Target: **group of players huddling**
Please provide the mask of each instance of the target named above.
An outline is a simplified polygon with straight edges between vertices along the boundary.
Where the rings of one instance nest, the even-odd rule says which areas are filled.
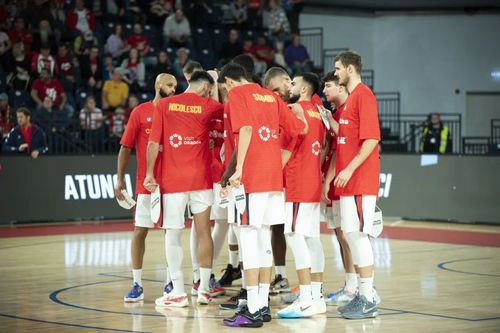
[[[289,291],[284,265],[286,246],[293,251],[299,284],[298,291],[281,299],[288,305],[277,312],[278,318],[305,318],[326,312],[327,305],[338,305],[338,312],[347,320],[377,317],[380,300],[373,287],[373,254],[369,236],[372,228],[379,185],[379,150],[380,133],[375,95],[361,80],[361,56],[348,50],[335,57],[335,71],[325,74],[323,93],[334,112],[327,110],[316,93],[322,84],[314,73],[298,73],[292,80],[282,68],[269,68],[261,84],[253,72],[253,60],[245,55],[238,56],[219,71],[205,71],[199,66],[191,65],[184,71],[189,84],[186,91],[177,95],[175,77],[161,73],[156,79],[154,100],[141,104],[133,110],[122,139],[118,160],[118,178],[115,189],[117,199],[123,200],[124,176],[132,148],[136,148],[137,168],[135,223],[132,243],[133,287],[124,299],[127,303],[144,300],[141,276],[146,234],[157,222],[151,220],[150,204],[151,194],[159,185],[163,213],[158,222],[165,231],[165,248],[168,267],[163,296],[155,300],[159,307],[187,307],[188,303],[182,268],[184,250],[181,243],[187,206],[192,215],[191,248],[193,267],[192,295],[197,295],[197,304],[209,304],[212,298],[225,294],[224,286],[230,286],[233,280],[242,277],[242,290],[218,307],[236,312],[222,322],[228,327],[259,327],[273,319],[269,304],[269,292]],[[320,235],[320,223],[322,210],[339,243],[346,273],[344,288],[323,298],[322,287],[325,261]],[[229,246],[229,263],[222,279],[217,281],[211,273],[227,233]],[[276,276],[272,282],[273,259],[276,266]],[[213,232],[209,220],[216,220]],[[226,206],[220,203],[226,198]]]

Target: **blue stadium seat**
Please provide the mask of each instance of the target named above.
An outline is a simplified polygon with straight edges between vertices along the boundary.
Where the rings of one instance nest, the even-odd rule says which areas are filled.
[[[163,40],[161,30],[160,28],[153,25],[145,25],[144,28],[144,33],[147,38],[148,38],[149,44],[153,47],[158,48],[162,46],[162,42]]]
[[[213,39],[212,37],[213,43],[213,49],[216,53],[219,52],[220,48],[227,38],[227,34],[226,33],[223,29],[217,28],[216,28],[212,30],[213,35],[212,33]]]
[[[89,95],[88,92],[83,89],[77,89],[75,93],[74,99],[75,101],[75,112],[79,112],[85,105],[86,99]]]
[[[196,49],[211,49],[213,44],[212,37],[208,29],[200,28],[195,28],[197,29],[193,29],[192,36],[193,34],[193,41]]]
[[[212,50],[204,49],[203,49],[198,52],[196,57],[202,66],[205,70],[210,70],[214,68],[215,67],[214,58],[214,54]]]
[[[140,103],[142,103],[152,100],[154,97],[154,95],[150,93],[142,93],[138,96],[139,98]]]
[[[30,108],[34,106],[31,96],[27,91],[19,90],[14,90],[10,92],[9,101],[13,108],[16,109],[20,107],[26,107]]]

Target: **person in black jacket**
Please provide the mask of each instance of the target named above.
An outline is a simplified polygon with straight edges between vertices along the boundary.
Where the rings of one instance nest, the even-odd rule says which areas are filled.
[[[45,134],[41,128],[31,123],[31,114],[30,110],[24,107],[20,107],[16,111],[18,125],[11,130],[3,146],[3,151],[12,153],[16,152],[22,154],[28,154],[35,159],[41,154],[46,153],[48,149]]]

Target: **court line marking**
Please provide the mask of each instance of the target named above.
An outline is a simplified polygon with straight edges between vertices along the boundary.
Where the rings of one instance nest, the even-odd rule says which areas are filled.
[[[52,244],[61,243],[64,241],[49,241],[51,242],[46,242],[34,243],[19,245],[3,247],[0,248],[0,250],[16,248],[27,247],[41,245],[45,245]]]
[[[381,309],[393,311],[400,311],[406,314],[414,314],[426,316],[437,317],[442,318],[459,320],[472,322],[476,322],[492,320],[499,320],[500,316],[496,317],[479,318],[475,319],[458,317],[447,315],[436,314],[421,312],[409,310],[398,309],[384,308],[379,308]]]
[[[51,321],[45,320],[19,316],[0,313],[0,317],[1,316],[13,319],[23,320],[36,322],[56,325],[73,327],[89,329],[100,330],[119,332],[140,333],[151,333],[147,331],[138,331],[119,329],[108,328],[104,327],[92,326],[76,324],[59,322],[55,321]]]
[[[442,262],[437,265],[438,268],[446,271],[471,275],[485,276],[494,277],[500,277],[500,275],[495,274],[481,273],[471,272],[460,270],[449,268],[445,266],[452,263],[480,260],[485,260],[492,259],[492,257],[484,257],[486,258],[481,258],[463,259],[453,260],[445,262]]]

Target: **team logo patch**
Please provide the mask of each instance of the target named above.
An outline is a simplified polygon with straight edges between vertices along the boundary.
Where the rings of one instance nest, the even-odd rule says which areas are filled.
[[[321,146],[321,145],[317,139],[312,145],[312,153],[313,155],[318,156],[320,154]]]
[[[263,126],[259,128],[258,132],[260,139],[266,142],[268,141],[271,135],[271,132],[269,128],[265,126]]]
[[[152,120],[152,118],[150,117],[148,117],[146,118],[147,122],[151,122]]]
[[[170,145],[174,148],[177,148],[181,146],[182,144],[182,136],[178,135],[180,134],[173,133],[169,138]]]

